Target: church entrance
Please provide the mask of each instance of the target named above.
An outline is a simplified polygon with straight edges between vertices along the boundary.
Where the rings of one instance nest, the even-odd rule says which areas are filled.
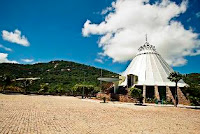
[[[154,86],[146,86],[146,99],[149,100],[147,99],[151,100],[154,99],[155,95],[154,97],[155,91],[154,90]]]
[[[164,86],[159,86],[158,89],[159,94],[160,98],[160,100],[166,100],[166,87]]]

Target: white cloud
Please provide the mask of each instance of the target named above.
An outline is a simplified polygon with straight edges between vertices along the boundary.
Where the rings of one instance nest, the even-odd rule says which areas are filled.
[[[173,66],[181,66],[186,64],[187,62],[187,60],[181,57],[179,58],[174,59],[176,58],[172,58],[172,59],[168,61],[169,64]]]
[[[99,52],[96,59],[95,60],[95,61],[103,64],[105,60],[106,61],[108,60],[106,59],[105,58],[106,55],[103,53]]]
[[[21,30],[20,32],[17,28],[14,32],[9,32],[5,30],[2,31],[2,35],[3,39],[10,42],[19,44],[23,46],[29,46],[30,44],[26,37],[23,35],[21,35]]]
[[[10,48],[8,48],[0,44],[0,48],[2,48],[7,51],[10,51],[11,53],[12,49]]]
[[[200,18],[200,12],[197,12],[196,15],[197,18]]]
[[[199,35],[192,30],[186,30],[183,25],[179,22],[172,19],[182,14],[186,11],[187,7],[187,1],[183,0],[179,6],[174,2],[167,0],[163,0],[154,4],[149,4],[149,0],[118,0],[115,2],[113,2],[111,7],[113,10],[107,13],[106,19],[99,24],[94,24],[89,20],[86,21],[82,30],[83,36],[87,37],[91,35],[100,35],[100,38],[98,42],[99,46],[103,49],[103,54],[107,56],[112,58],[114,62],[123,62],[132,59],[138,51],[138,48],[145,43],[145,34],[148,33],[148,39],[149,43],[155,46],[157,50],[168,63],[173,66],[178,66],[183,65],[187,63],[187,60],[183,57],[187,56],[191,56],[199,54],[200,46],[200,41],[198,38]]]
[[[102,10],[101,14],[104,15],[108,13],[108,12],[113,10],[113,8],[111,7],[107,7],[106,9]]]
[[[32,59],[20,59],[24,62],[29,63],[35,61]]]
[[[104,63],[102,59],[98,58],[96,58],[95,61],[100,63]]]
[[[0,53],[0,63],[17,63],[19,62],[12,60],[14,61],[8,60],[8,54],[4,53]]]

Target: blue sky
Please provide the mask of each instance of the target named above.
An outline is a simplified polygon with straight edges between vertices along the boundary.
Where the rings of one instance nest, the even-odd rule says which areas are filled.
[[[67,0],[12,0],[0,0],[0,29],[1,33],[0,42],[0,53],[8,54],[6,58],[9,61],[15,61],[23,64],[39,62],[47,62],[53,60],[67,60],[85,64],[110,70],[118,73],[124,71],[130,61],[130,60],[123,62],[113,62],[113,57],[105,56],[103,63],[101,63],[94,60],[98,58],[98,53],[102,53],[102,47],[98,47],[98,42],[101,36],[102,35],[92,35],[89,37],[84,37],[82,34],[82,28],[87,20],[91,20],[93,23],[98,24],[104,21],[106,15],[101,13],[104,8],[111,6],[112,0],[76,0],[71,1]],[[186,11],[178,17],[174,18],[182,23],[185,29],[192,28],[194,33],[200,33],[200,0],[190,0]],[[200,72],[200,54],[195,56],[185,56],[187,63],[178,67],[172,67],[177,71],[183,73]],[[21,36],[25,36],[30,45],[24,46],[18,43],[9,41],[9,40],[2,37],[3,31],[13,32],[17,29],[21,32]],[[180,4],[182,0],[177,0],[176,3]],[[9,51],[4,48],[9,48],[13,51]]]

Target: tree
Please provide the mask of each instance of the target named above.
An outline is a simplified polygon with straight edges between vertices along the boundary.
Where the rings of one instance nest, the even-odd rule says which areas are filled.
[[[168,77],[169,80],[173,82],[175,82],[175,102],[174,106],[178,107],[177,106],[178,102],[178,98],[177,94],[178,82],[184,77],[178,72],[171,72]]]
[[[2,92],[4,92],[4,90],[5,90],[7,86],[11,84],[11,80],[10,76],[6,75],[5,74],[2,78],[3,85]]]
[[[184,75],[183,78],[184,82],[186,82],[189,86],[183,89],[184,94],[186,94],[186,96],[190,99],[191,105],[200,106],[200,74],[198,73],[192,73],[190,74]]]
[[[73,91],[79,94],[82,94],[82,98],[84,98],[85,94],[87,97],[90,92],[90,94],[95,91],[95,89],[93,85],[81,84],[77,84],[72,88],[73,90]]]
[[[23,93],[26,94],[27,94],[27,91],[29,87],[32,83],[31,81],[27,80],[25,80],[22,84],[23,90],[24,88]]]
[[[49,88],[49,84],[47,83],[42,84],[40,86],[40,90],[37,92],[42,93],[48,92]]]

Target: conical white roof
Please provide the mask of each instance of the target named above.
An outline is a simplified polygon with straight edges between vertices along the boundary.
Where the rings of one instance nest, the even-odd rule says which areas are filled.
[[[155,86],[153,85],[162,86],[175,86],[175,83],[170,81],[167,77],[168,77],[171,72],[173,72],[173,70],[166,62],[161,56],[162,55],[158,54],[155,48],[156,47],[151,45],[147,42],[137,50],[139,50],[139,51],[127,68],[122,74],[122,76],[125,76],[126,78],[124,82],[119,85],[123,86],[127,85],[127,75],[132,74],[138,76],[138,81],[136,85],[144,85]],[[179,87],[182,87],[188,85],[182,80],[180,80],[178,84]]]

